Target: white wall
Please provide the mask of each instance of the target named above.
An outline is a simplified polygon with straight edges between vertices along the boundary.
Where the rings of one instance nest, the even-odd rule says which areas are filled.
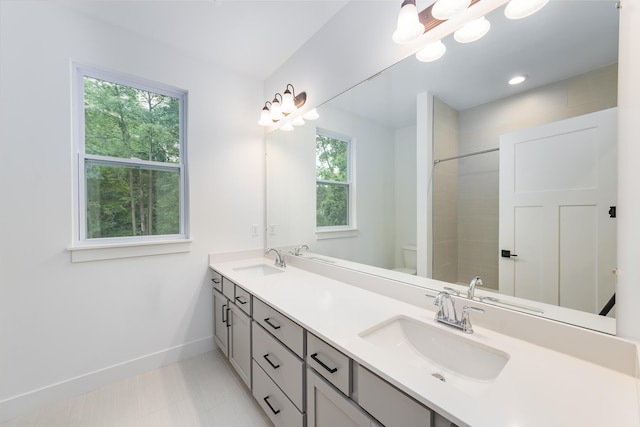
[[[130,33],[90,20],[47,2],[0,2],[0,162],[2,218],[0,225],[0,419],[9,418],[31,408],[191,354],[212,349],[212,316],[207,256],[210,252],[263,247],[263,235],[251,237],[250,224],[263,224],[263,130],[255,124],[256,107],[262,103],[263,83],[210,65]],[[71,60],[91,64],[180,87],[189,91],[188,137],[192,244],[190,253],[71,264],[68,250],[72,237],[72,166]]]

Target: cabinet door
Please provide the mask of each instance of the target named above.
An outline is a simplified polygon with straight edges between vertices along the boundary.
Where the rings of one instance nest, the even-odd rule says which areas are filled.
[[[364,411],[343,395],[312,370],[307,368],[307,427],[370,427],[379,425],[368,416]]]
[[[227,318],[229,313],[228,300],[223,294],[214,289],[213,293],[214,317],[214,338],[217,346],[224,355],[228,357],[228,325]]]
[[[230,308],[228,322],[230,326],[228,356],[231,363],[245,383],[251,389],[251,322],[249,317],[239,308],[235,304],[228,302]]]

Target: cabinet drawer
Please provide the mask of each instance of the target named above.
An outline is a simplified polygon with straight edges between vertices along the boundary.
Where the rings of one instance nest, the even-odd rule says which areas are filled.
[[[253,396],[264,411],[276,427],[304,427],[304,415],[297,410],[295,406],[285,395],[254,360],[253,363]]]
[[[222,275],[216,271],[212,269],[213,274],[212,275],[212,279],[213,288],[220,292],[222,292]]]
[[[228,298],[233,301],[235,296],[235,283],[223,276],[222,281],[222,293]]]
[[[354,390],[359,405],[384,425],[388,427],[431,427],[431,411],[416,401],[368,370],[356,364],[354,368]]]
[[[248,315],[251,316],[251,294],[242,288],[237,285],[235,287],[235,296],[234,300],[236,305],[243,311]]]
[[[304,357],[304,340],[303,342],[304,333],[303,329],[297,324],[260,300],[254,297],[253,302],[253,318],[270,333],[282,342],[301,358]]]
[[[260,326],[254,322],[253,329],[253,358],[263,369],[269,376],[285,393],[300,411],[304,411],[303,401],[303,384],[304,364],[302,360],[289,350],[281,343],[270,335]]]
[[[310,333],[307,333],[307,364],[347,396],[350,396],[350,359],[339,351]]]

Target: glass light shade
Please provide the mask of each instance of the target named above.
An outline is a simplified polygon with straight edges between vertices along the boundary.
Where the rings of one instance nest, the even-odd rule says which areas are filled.
[[[258,124],[262,125],[263,126],[271,126],[274,124],[270,117],[270,113],[269,109],[265,106],[262,110]]]
[[[284,93],[283,95],[282,102],[282,106],[281,108],[283,113],[285,113],[289,114],[295,112],[297,109],[292,93],[287,89]]]
[[[457,42],[462,43],[469,43],[477,40],[481,38],[488,33],[491,26],[490,22],[483,16],[475,20],[468,23],[454,33],[454,38]]]
[[[506,17],[510,19],[519,19],[524,18],[531,15],[535,13],[544,7],[550,0],[512,0],[506,5],[504,13]]]
[[[468,8],[472,0],[437,0],[434,4],[431,10],[431,13],[433,17],[439,20],[447,20]]]
[[[420,50],[416,53],[416,57],[419,61],[424,62],[431,62],[436,60],[442,57],[446,51],[446,47],[440,39],[427,45]]]
[[[407,3],[402,6],[398,16],[397,27],[392,36],[393,41],[399,44],[408,43],[415,41],[424,33],[425,29],[424,25],[420,23],[417,9],[414,3]]]
[[[281,107],[280,102],[275,99],[272,103],[270,114],[270,117],[272,121],[278,121],[284,118]]]
[[[320,117],[319,116],[316,109],[314,108],[303,115],[303,119],[308,120],[315,120]]]
[[[290,123],[294,126],[301,126],[305,124],[305,121],[303,117],[302,116],[298,116]]]
[[[294,129],[294,128],[291,123],[287,123],[278,129],[285,131],[293,131]]]

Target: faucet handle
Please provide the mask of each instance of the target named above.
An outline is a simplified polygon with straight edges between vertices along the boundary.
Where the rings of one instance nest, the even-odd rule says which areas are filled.
[[[469,315],[469,310],[472,310],[476,312],[483,313],[486,311],[482,308],[471,306],[463,306],[462,316],[460,323],[460,325],[464,333],[468,333],[469,334],[473,333],[473,330]]]

